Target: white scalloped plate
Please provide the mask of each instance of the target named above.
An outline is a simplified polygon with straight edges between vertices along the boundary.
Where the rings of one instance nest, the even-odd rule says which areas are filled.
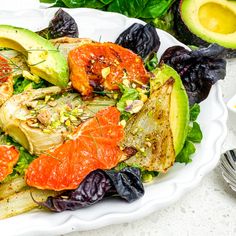
[[[115,224],[132,221],[138,219],[167,206],[176,201],[187,192],[196,186],[204,176],[215,167],[220,157],[221,147],[226,136],[226,127],[227,111],[222,100],[220,85],[217,83],[212,89],[210,94],[206,101],[201,103],[201,112],[199,120],[204,136],[202,143],[197,146],[197,152],[193,157],[193,161],[187,165],[175,164],[173,168],[165,175],[160,176],[152,183],[145,186],[145,194],[143,198],[131,204],[126,203],[117,199],[112,199],[101,202],[91,207],[72,212],[52,213],[40,211],[36,211],[14,217],[0,221],[1,235],[22,235],[47,236],[67,233],[73,231],[80,231],[93,229],[105,226],[111,224]],[[69,9],[65,10],[72,15],[76,20],[78,24],[80,33],[80,37],[87,37],[99,41],[114,41],[122,31],[135,22],[143,22],[136,19],[128,18],[122,15],[114,13],[105,13],[100,11],[88,9]],[[8,24],[28,28],[32,30],[37,30],[47,26],[49,21],[52,17],[57,9],[48,9],[46,10],[31,10],[16,12],[1,12],[0,24]],[[157,55],[160,56],[166,48],[175,45],[183,45],[165,31],[157,30],[161,40],[161,46]]]

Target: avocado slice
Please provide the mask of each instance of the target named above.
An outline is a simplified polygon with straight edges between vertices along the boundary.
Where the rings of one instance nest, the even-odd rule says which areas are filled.
[[[236,1],[220,0],[181,0],[176,7],[177,12],[175,15],[175,26],[178,36],[182,42],[192,45],[201,46],[207,46],[211,43],[216,43],[228,49],[227,52],[229,57],[236,57]]]
[[[25,55],[27,63],[32,73],[39,76],[49,82],[55,85],[62,87],[66,87],[68,83],[68,67],[66,59],[60,53],[49,41],[45,39],[33,32],[27,29],[15,27],[8,25],[0,25],[0,47],[10,48],[20,52]]]
[[[187,134],[188,130],[189,118],[189,104],[188,97],[179,74],[172,68],[167,65],[163,64],[158,68],[151,72],[156,76],[150,80],[151,91],[157,89],[163,84],[171,77],[175,80],[171,96],[170,117],[170,124],[172,132],[175,152],[177,156],[183,147]]]

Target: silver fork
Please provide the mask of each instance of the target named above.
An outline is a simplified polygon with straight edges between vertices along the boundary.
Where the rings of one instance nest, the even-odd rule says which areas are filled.
[[[236,149],[234,149],[226,152],[221,155],[220,165],[222,172],[223,177],[225,180],[234,191],[236,191]]]

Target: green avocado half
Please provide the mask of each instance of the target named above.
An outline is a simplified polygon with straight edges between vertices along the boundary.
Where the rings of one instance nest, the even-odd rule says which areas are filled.
[[[178,73],[172,68],[167,65],[163,64],[160,67],[151,72],[154,74],[154,78],[150,80],[151,91],[156,89],[171,77],[175,80],[171,96],[170,115],[170,124],[172,132],[175,152],[176,156],[182,149],[188,132],[189,118],[189,102],[187,94],[185,89],[182,83],[182,81]]]
[[[43,38],[37,34],[27,29],[15,27],[8,25],[0,25],[0,47],[8,48],[13,49],[20,52],[25,55],[27,63],[32,73],[38,76],[55,85],[62,87],[66,87],[68,84],[68,67],[66,59],[62,56],[58,50],[47,40]]]
[[[236,1],[222,0],[181,0],[178,5],[176,5],[175,23],[175,27],[179,38],[183,42],[190,45],[202,46],[206,46],[212,43],[216,43],[228,49],[227,52],[229,57],[236,57]]]

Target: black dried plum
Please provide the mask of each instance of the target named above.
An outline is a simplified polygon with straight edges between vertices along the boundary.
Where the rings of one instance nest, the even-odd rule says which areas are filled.
[[[120,45],[131,50],[140,56],[144,59],[148,57],[152,54],[157,52],[160,46],[160,40],[155,28],[152,25],[148,24],[144,25],[137,23],[132,24],[130,27],[120,34],[118,38],[116,39],[115,43]]]
[[[199,103],[205,99],[206,99],[208,95],[213,84],[214,84],[219,80],[224,80],[226,73],[226,62],[223,58],[225,54],[225,49],[217,44],[212,44],[206,48],[201,48],[197,50],[190,51],[180,46],[174,46],[167,49],[163,54],[160,61],[163,62],[172,67],[178,72],[181,77],[184,86],[187,92],[189,99],[190,106],[195,103]]]
[[[53,39],[62,37],[66,37],[77,38],[79,33],[78,32],[78,28],[77,24],[72,16],[71,17],[68,13],[61,9],[59,9],[55,14],[53,18],[50,22],[48,27],[38,32],[37,33],[43,37],[49,39]]]
[[[45,202],[40,202],[38,204],[47,208],[52,211],[59,212],[67,210],[74,210],[78,209],[92,205],[106,197],[110,197],[115,195],[120,197],[128,202],[132,202],[138,199],[144,195],[144,188],[141,179],[141,173],[138,168],[130,167],[126,167],[120,171],[110,170],[96,170],[87,175],[85,179],[81,183],[77,189],[73,190],[69,190],[55,197],[49,196]]]

